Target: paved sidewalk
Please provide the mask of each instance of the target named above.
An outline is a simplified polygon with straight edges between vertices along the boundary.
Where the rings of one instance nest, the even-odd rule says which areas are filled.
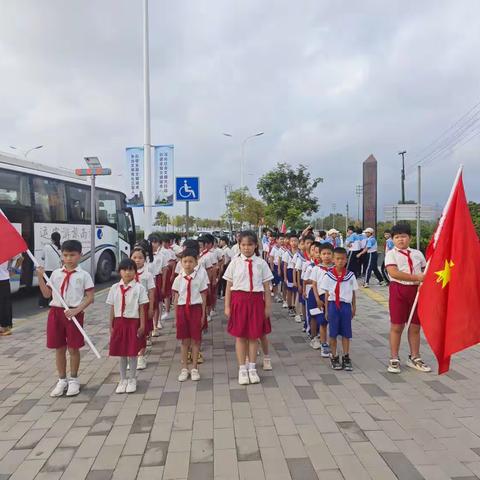
[[[308,347],[298,325],[288,318],[277,304],[274,309],[272,348],[273,373],[259,370],[263,383],[246,387],[238,386],[233,339],[226,334],[223,316],[217,315],[203,343],[205,362],[201,367],[202,381],[178,384],[179,352],[171,319],[154,345],[148,360],[148,368],[139,373],[139,389],[135,395],[115,395],[114,390],[118,380],[117,360],[107,358],[108,332],[105,293],[99,295],[87,315],[87,329],[104,357],[98,361],[85,348],[81,368],[82,392],[77,398],[51,399],[48,395],[56,380],[52,353],[45,348],[44,329],[46,314],[38,315],[19,326],[12,336],[0,338],[0,479],[30,480],[177,479],[264,479],[278,480],[391,479],[414,480],[423,478],[436,480],[480,478],[480,350],[476,348],[455,357],[450,374],[441,377],[405,369],[401,375],[388,375],[385,370],[388,354],[388,317],[385,306],[372,298],[380,289],[373,288],[368,293],[361,291],[352,347],[353,372],[333,372],[319,354]],[[424,345],[424,359],[435,365],[428,348]]]

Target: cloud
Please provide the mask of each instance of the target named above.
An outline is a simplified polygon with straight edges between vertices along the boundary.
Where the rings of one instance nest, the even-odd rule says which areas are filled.
[[[356,205],[355,185],[361,182],[361,162],[372,152],[379,162],[379,214],[383,205],[396,202],[400,196],[398,150],[407,149],[407,164],[413,164],[421,150],[479,100],[478,88],[480,73],[476,60],[480,46],[476,19],[480,13],[477,1],[363,2],[300,0],[294,4],[283,0],[228,2],[221,0],[170,2],[151,0],[151,62],[152,142],[176,144],[176,174],[201,175],[203,201],[192,208],[194,215],[214,217],[223,212],[223,188],[228,183],[239,186],[240,141],[250,134],[265,130],[265,135],[248,142],[246,150],[247,182],[252,191],[258,177],[280,161],[307,164],[314,175],[326,178],[318,190],[323,212],[328,213],[332,203]],[[0,13],[0,129],[0,146],[45,144],[45,149],[32,153],[31,160],[76,168],[85,154],[97,154],[117,175],[122,173],[125,146],[143,144],[142,35],[141,1],[121,0],[44,0],[3,1]],[[477,156],[480,136],[442,160],[424,165],[424,202],[441,203],[446,199],[458,162],[465,163],[465,180],[468,197],[479,200],[478,178],[480,166]],[[415,169],[408,168],[407,197],[415,197]],[[108,179],[109,185],[118,185],[119,176]],[[182,213],[182,204],[168,212]],[[234,138],[221,136],[227,130]]]

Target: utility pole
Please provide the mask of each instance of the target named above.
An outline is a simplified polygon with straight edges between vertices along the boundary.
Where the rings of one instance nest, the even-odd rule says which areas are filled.
[[[362,195],[363,191],[363,189],[362,185],[356,185],[355,191],[357,198],[357,222],[360,222],[360,199]]]
[[[417,211],[416,234],[416,238],[417,250],[420,250],[420,246],[421,224],[421,167],[419,164],[418,169],[418,179],[417,202]]]
[[[345,235],[347,235],[348,226],[349,218],[349,205],[347,201],[346,207],[346,211],[345,228]]]
[[[408,151],[402,151],[398,153],[398,154],[402,156],[402,160],[401,179],[401,203],[405,205],[405,160],[404,162],[406,152]]]
[[[335,224],[336,208],[336,203],[333,203],[332,206],[332,212],[333,210],[332,219],[332,228],[335,228]]]

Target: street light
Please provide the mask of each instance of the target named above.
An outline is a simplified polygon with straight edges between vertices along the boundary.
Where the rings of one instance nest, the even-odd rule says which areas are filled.
[[[44,145],[38,145],[40,146],[36,146],[25,151],[20,150],[18,147],[14,146],[10,146],[11,149],[18,150],[22,152],[23,152],[24,158],[26,159],[29,153],[33,151],[34,150],[40,149],[44,147]]]
[[[248,140],[264,135],[264,132],[259,132],[257,133],[249,136],[243,139],[242,143],[241,152],[240,176],[240,187],[244,189],[245,183],[245,178],[244,180],[245,175],[244,170],[245,172],[245,146],[248,141]],[[233,138],[233,135],[229,133],[224,132],[223,135],[229,137]]]

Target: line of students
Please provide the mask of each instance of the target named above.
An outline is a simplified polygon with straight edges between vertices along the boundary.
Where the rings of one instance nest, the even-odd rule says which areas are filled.
[[[263,370],[271,370],[267,336],[271,331],[271,302],[274,297],[285,305],[296,320],[305,318],[304,328],[310,335],[312,348],[321,350],[321,356],[329,357],[332,369],[353,370],[350,355],[350,340],[352,336],[352,320],[356,314],[356,292],[358,286],[354,273],[347,269],[348,257],[344,248],[316,241],[308,230],[298,238],[297,234],[273,236],[268,246],[268,264],[257,253],[258,238],[254,232],[240,232],[229,263],[215,245],[214,237],[204,236],[197,241],[187,240],[174,257],[167,251],[172,248],[165,239],[151,237],[151,242],[142,242],[133,250],[131,259],[122,260],[118,267],[121,280],[111,287],[106,301],[110,308],[110,356],[119,356],[120,378],[116,393],[132,393],[136,391],[136,373],[142,359],[155,328],[174,302],[176,313],[176,337],[182,342],[179,381],[200,379],[199,371],[201,339],[215,308],[219,277],[225,279],[225,314],[228,320],[227,332],[236,338],[235,347],[239,370],[238,379],[240,385],[261,382],[256,367],[258,343],[262,345],[264,355]],[[44,268],[37,269],[41,292],[45,298],[51,298],[47,326],[47,347],[56,350],[56,363],[59,379],[50,396],[75,396],[81,391],[78,375],[83,337],[70,319],[74,316],[83,326],[84,310],[94,301],[93,282],[89,274],[80,268],[81,244],[75,240],[67,240],[61,246],[63,266],[53,271],[48,284],[43,279]],[[402,333],[408,318],[426,263],[422,253],[409,247],[410,233],[409,226],[400,224],[391,229],[393,247],[387,252],[385,264],[390,280],[390,335],[391,357],[387,370],[392,373],[400,373],[399,347]],[[408,332],[410,352],[406,365],[424,372],[431,370],[420,358],[420,325],[416,312]],[[64,310],[49,285],[59,291],[69,308]],[[341,337],[343,357],[339,359],[337,337]],[[67,349],[70,356],[70,377],[67,379]],[[157,249],[149,253],[149,244]],[[189,358],[193,367],[188,370]]]

